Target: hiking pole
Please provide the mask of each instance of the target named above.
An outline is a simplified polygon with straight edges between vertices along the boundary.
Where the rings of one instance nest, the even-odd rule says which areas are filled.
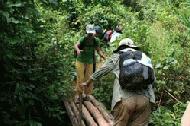
[[[93,52],[93,74],[96,70],[96,58],[95,49]]]
[[[83,101],[82,97],[82,93],[80,93],[79,96],[79,126],[82,126],[82,101],[83,103],[82,99]]]

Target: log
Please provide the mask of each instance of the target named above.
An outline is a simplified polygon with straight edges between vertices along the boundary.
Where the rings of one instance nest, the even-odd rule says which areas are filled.
[[[73,126],[78,126],[78,123],[76,118],[73,112],[72,111],[70,106],[68,102],[66,101],[64,101],[64,103],[67,113],[70,118],[71,122]]]
[[[73,103],[72,101],[70,105],[73,112],[76,116],[79,126],[86,126],[83,119],[81,119],[83,118],[79,116],[81,116],[75,104],[74,105],[74,101]]]
[[[91,116],[87,109],[86,109],[84,105],[82,105],[82,115],[86,122],[88,126],[99,126],[97,124]],[[79,109],[79,105],[77,105],[78,110]]]
[[[79,115],[80,119],[79,117],[80,120],[82,119],[82,106],[83,102],[82,95],[81,93],[79,96],[80,101],[79,104],[79,111],[80,117]],[[81,121],[79,123],[79,125],[81,125]]]
[[[112,125],[113,125],[113,120],[114,120],[112,115],[107,113],[110,113],[107,111],[106,110],[105,106],[100,102],[99,102],[91,95],[89,96],[90,100],[94,106],[96,106],[101,113],[103,117],[104,117],[106,121]]]
[[[103,104],[95,99],[94,97],[90,95],[89,98],[89,100],[87,101],[82,102],[82,104],[76,104],[73,100],[65,101],[64,102],[67,112],[73,126],[107,126],[113,126],[113,116],[110,114],[108,112]],[[80,109],[81,110],[81,113],[80,113]],[[81,105],[82,107],[80,107]]]
[[[87,108],[97,122],[99,126],[110,126],[110,124],[108,124],[101,114],[99,110],[91,103],[89,102],[91,101],[84,101],[84,103]]]

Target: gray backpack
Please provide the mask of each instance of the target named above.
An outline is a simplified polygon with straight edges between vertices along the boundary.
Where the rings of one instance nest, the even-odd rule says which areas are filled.
[[[155,79],[154,72],[152,68],[144,65],[138,62],[140,61],[137,61],[142,59],[142,52],[137,50],[138,51],[130,51],[132,50],[125,52],[118,52],[120,53],[119,60],[119,67],[120,71],[119,76],[119,82],[122,88],[129,90],[138,90],[145,89],[149,86],[148,85],[153,83]]]

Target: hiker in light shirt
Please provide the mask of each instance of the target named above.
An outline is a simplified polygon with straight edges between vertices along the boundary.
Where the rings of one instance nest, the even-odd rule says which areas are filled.
[[[115,50],[113,54],[105,63],[105,64],[94,73],[92,75],[89,80],[86,81],[86,83],[83,83],[83,86],[87,86],[91,84],[94,81],[110,72],[112,72],[115,74],[115,78],[113,86],[113,95],[111,109],[112,107],[112,113],[114,117],[114,126],[148,126],[149,118],[149,117],[151,113],[151,104],[156,102],[155,101],[155,95],[151,83],[146,86],[145,88],[138,90],[130,90],[122,88],[119,77],[120,77],[120,66],[119,68],[120,54],[122,52],[129,51],[137,51],[138,47],[134,45],[133,41],[129,38],[124,38],[126,39],[121,40],[119,44],[119,47]],[[150,58],[148,57],[143,53],[142,52],[141,58],[142,56],[141,64],[142,64],[151,68],[152,66]]]

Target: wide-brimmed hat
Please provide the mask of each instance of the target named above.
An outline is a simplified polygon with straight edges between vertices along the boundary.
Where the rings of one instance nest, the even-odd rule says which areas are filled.
[[[133,41],[129,38],[126,38],[122,39],[119,43],[119,45],[116,50],[113,51],[113,53],[116,53],[122,50],[124,50],[128,48],[132,48],[136,50],[139,50],[140,48],[138,46],[134,45]]]
[[[135,45],[133,41],[129,38],[125,38],[123,39],[119,42],[119,46],[125,45],[129,47],[134,48],[139,47]]]
[[[94,25],[88,25],[87,24],[86,29],[87,34],[92,33],[92,34],[96,33],[95,28],[94,30]]]

